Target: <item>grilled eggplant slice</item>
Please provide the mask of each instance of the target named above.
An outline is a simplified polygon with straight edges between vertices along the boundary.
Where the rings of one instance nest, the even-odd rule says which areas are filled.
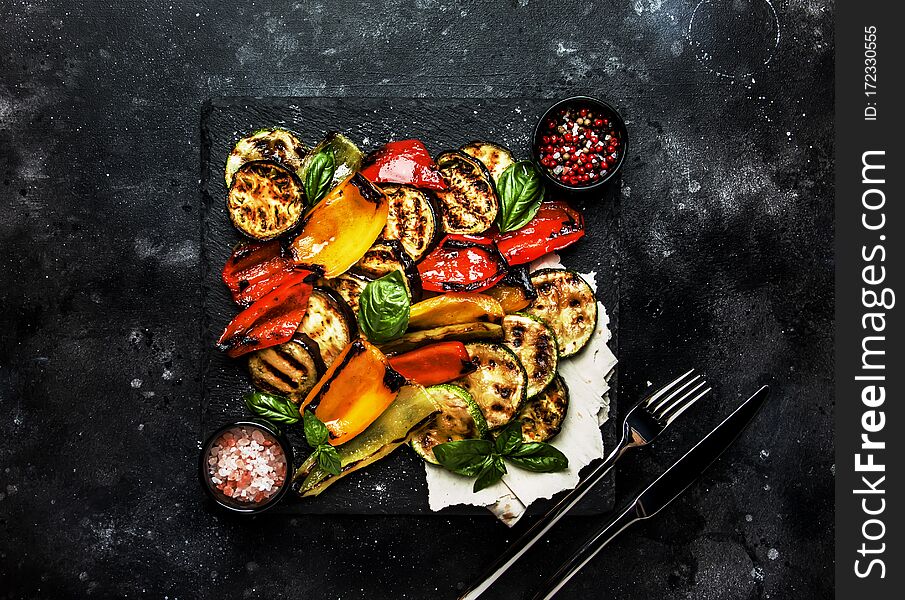
[[[434,205],[436,201],[428,191],[419,189],[410,185],[386,183],[379,186],[387,196],[389,204],[389,212],[386,226],[382,234],[383,239],[398,240],[404,249],[415,262],[421,259],[438,239],[441,229]]]
[[[301,178],[302,174],[301,167],[304,158],[308,152],[308,148],[291,132],[284,129],[275,128],[258,130],[251,135],[238,141],[227,159],[225,169],[225,183],[227,188],[231,187],[235,174],[241,166],[248,162],[265,161],[275,162],[284,166]]]
[[[460,341],[465,342],[475,340],[497,340],[502,339],[502,329],[500,325],[486,322],[468,323],[448,325],[425,330],[408,332],[399,338],[380,346],[381,350],[388,354],[396,354],[409,351],[425,345],[443,341]]]
[[[426,389],[440,409],[439,413],[413,434],[410,443],[413,450],[427,462],[439,465],[433,453],[433,448],[439,444],[466,439],[474,439],[484,437],[487,433],[487,423],[479,407],[470,393],[460,386],[441,384]]]
[[[490,142],[482,141],[474,141],[461,147],[460,151],[480,161],[486,168],[490,174],[494,182],[497,182],[504,171],[510,166],[516,162],[512,152],[508,149],[504,147]]]
[[[505,312],[509,314],[523,310],[530,305],[533,300],[537,298],[537,293],[532,283],[526,266],[511,267],[507,273],[496,286],[484,292],[498,301]]]
[[[557,375],[547,389],[527,402],[517,415],[522,423],[523,441],[528,442],[541,442],[549,440],[559,433],[569,405],[569,391],[563,378]]]
[[[410,384],[402,387],[392,404],[366,429],[348,442],[336,448],[340,459],[341,470],[339,475],[332,475],[317,466],[317,458],[312,455],[297,470],[293,479],[292,487],[301,497],[316,496],[337,480],[386,456],[409,439],[409,435],[439,411],[432,398],[423,387],[416,384]]]
[[[403,274],[412,302],[419,302],[423,293],[420,274],[415,263],[399,241],[394,239],[378,240],[353,267],[353,271],[370,279],[378,279],[394,271],[399,271]]]
[[[477,367],[477,370],[453,382],[472,394],[473,398],[479,406],[491,430],[504,426],[514,418],[526,399],[527,385],[527,373],[515,353],[504,345],[496,343],[480,342],[466,343],[468,352]]]
[[[258,161],[243,164],[236,172],[228,194],[227,207],[232,223],[239,231],[248,236],[261,241],[272,239],[294,228],[300,221],[304,208],[304,198],[302,185],[296,175],[286,168],[274,162]]]
[[[490,228],[496,220],[499,209],[499,200],[490,174],[480,161],[459,151],[450,151],[440,154],[436,159],[436,164],[449,189],[437,192],[441,221],[444,229],[447,233],[460,234],[473,234],[482,232]]]
[[[333,290],[326,288],[318,287],[313,289],[308,304],[308,309],[297,331],[306,335],[317,343],[324,364],[329,368],[337,357],[348,344],[358,337],[357,323],[353,312],[341,297]]]
[[[326,370],[318,345],[307,335],[296,333],[290,342],[277,346],[260,350],[248,355],[248,369],[254,386],[262,391],[289,397],[294,403],[300,403]]]
[[[364,289],[372,279],[360,274],[351,272],[347,272],[335,278],[329,279],[320,279],[319,285],[326,287],[336,292],[345,302],[354,314],[357,315],[359,304],[359,298]]]
[[[595,331],[598,311],[596,298],[592,289],[577,273],[567,270],[547,268],[536,271],[531,276],[531,281],[539,295],[525,311],[544,320],[554,331],[557,339],[560,357],[572,356],[581,350],[587,343]]]
[[[544,390],[556,376],[558,361],[557,341],[553,330],[543,321],[537,317],[523,313],[506,315],[503,321],[504,343],[515,352],[526,371],[528,384],[527,395],[530,399]]]

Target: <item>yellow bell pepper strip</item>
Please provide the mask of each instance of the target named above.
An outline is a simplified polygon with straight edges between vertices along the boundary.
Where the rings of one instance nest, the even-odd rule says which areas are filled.
[[[332,278],[343,273],[356,263],[372,245],[385,227],[388,214],[388,200],[380,190],[359,174],[354,174],[336,186],[308,214],[299,234],[290,245],[292,259],[297,264],[315,268],[323,272],[323,277]]]
[[[376,347],[364,340],[358,339],[347,345],[321,379],[309,393],[300,407],[301,415],[307,407],[313,409],[316,417],[325,424],[329,432],[329,445],[338,446],[352,439],[373,423],[394,400],[399,390],[406,382],[404,377],[392,369],[385,355]]]
[[[498,301],[486,295],[475,293],[448,293],[419,302],[411,306],[408,328],[411,330],[426,329],[447,325],[482,321],[486,322],[499,323],[504,316],[504,312]]]

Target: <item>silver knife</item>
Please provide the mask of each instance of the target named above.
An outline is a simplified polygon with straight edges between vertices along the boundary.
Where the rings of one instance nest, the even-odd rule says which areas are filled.
[[[646,488],[598,529],[586,543],[570,557],[556,573],[546,581],[533,600],[549,600],[614,538],[630,525],[655,515],[686,490],[736,439],[760,410],[768,396],[769,388],[764,386],[742,404],[692,448],[675,462]]]

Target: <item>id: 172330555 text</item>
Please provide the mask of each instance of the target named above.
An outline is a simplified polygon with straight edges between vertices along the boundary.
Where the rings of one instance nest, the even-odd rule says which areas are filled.
[[[877,49],[878,42],[876,26],[872,25],[864,27],[864,89],[865,99],[864,114],[863,118],[867,121],[876,121],[878,113],[877,76],[878,76],[877,65],[878,54]]]

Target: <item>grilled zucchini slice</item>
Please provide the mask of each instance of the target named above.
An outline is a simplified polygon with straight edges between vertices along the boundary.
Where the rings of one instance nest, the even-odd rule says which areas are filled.
[[[404,249],[416,263],[424,256],[439,237],[440,225],[434,205],[435,201],[429,192],[410,185],[386,183],[379,186],[387,196],[389,204],[389,212],[386,226],[382,234],[383,239],[398,240]]]
[[[526,371],[528,384],[527,395],[530,399],[544,390],[552,381],[556,375],[558,362],[558,352],[556,336],[551,328],[542,320],[530,314],[518,313],[505,316],[502,322],[505,344],[515,352]]]
[[[273,162],[259,161],[245,163],[236,172],[228,194],[227,207],[233,225],[245,235],[261,241],[272,239],[294,228],[300,221],[304,208],[304,198],[302,185],[296,175],[283,166]]]
[[[300,403],[326,370],[318,344],[306,335],[296,333],[290,341],[281,345],[256,351],[249,355],[247,365],[253,384],[261,391],[288,396],[294,403]]]
[[[496,219],[499,209],[499,202],[493,181],[488,171],[480,161],[459,151],[448,151],[439,155],[435,162],[448,187],[447,190],[437,192],[441,221],[445,232],[456,234],[471,234],[483,232],[492,226]]]
[[[328,279],[321,279],[318,284],[334,291],[342,298],[352,311],[354,315],[358,315],[359,299],[361,294],[367,285],[372,279],[363,275],[352,272],[346,272],[334,278]]]
[[[504,426],[514,418],[526,399],[527,385],[527,373],[515,353],[504,345],[496,343],[480,342],[470,342],[465,345],[469,354],[476,366],[477,370],[453,382],[471,393],[482,412],[491,430]]]
[[[502,327],[498,324],[483,322],[468,323],[447,325],[430,329],[408,332],[396,340],[380,345],[380,349],[387,354],[395,354],[409,351],[428,344],[444,341],[498,340],[502,338]]]
[[[308,305],[308,309],[297,331],[306,335],[316,342],[319,348],[323,362],[329,368],[336,358],[349,343],[358,337],[357,323],[354,315],[349,307],[336,292],[328,288],[316,287],[312,292]]]
[[[572,356],[581,350],[587,343],[593,334],[596,327],[598,308],[596,298],[592,289],[577,273],[567,270],[547,268],[536,271],[530,277],[538,295],[525,312],[543,319],[553,330],[557,339],[560,357]]]
[[[474,141],[461,147],[460,151],[480,161],[486,168],[490,174],[494,182],[497,182],[504,171],[510,166],[516,162],[512,152],[508,149],[502,146],[486,141]]]
[[[237,142],[227,159],[225,167],[225,183],[227,188],[231,187],[234,176],[241,166],[248,162],[263,161],[275,162],[284,166],[301,178],[302,174],[301,167],[304,158],[308,152],[308,147],[301,142],[293,133],[284,129],[275,128],[259,130]]]
[[[394,271],[400,271],[404,277],[412,302],[419,302],[423,294],[420,274],[415,263],[399,241],[394,239],[376,241],[353,268],[353,271],[370,279],[378,279]]]
[[[413,450],[427,462],[438,464],[432,449],[439,444],[466,439],[474,439],[484,437],[488,430],[486,421],[479,407],[470,393],[461,387],[448,384],[442,384],[427,388],[427,391],[440,409],[439,413],[413,434],[410,444]]]
[[[519,411],[518,417],[522,423],[523,441],[528,442],[541,442],[549,440],[559,433],[569,405],[569,390],[561,376],[557,375],[549,387],[533,398],[528,400],[524,407]]]

